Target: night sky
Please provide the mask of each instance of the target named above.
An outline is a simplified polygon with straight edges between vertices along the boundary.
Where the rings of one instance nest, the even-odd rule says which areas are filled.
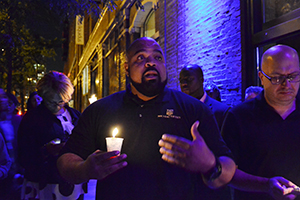
[[[35,35],[41,36],[47,39],[52,39],[56,38],[61,39],[62,37],[62,25],[58,21],[50,17],[45,14],[41,13],[38,17],[34,19],[32,18],[27,18],[28,22],[29,30],[30,28],[32,34],[37,34]],[[53,70],[63,72],[63,69],[64,63],[61,58],[62,56],[62,45],[60,44],[55,47],[55,50],[57,55],[55,58],[55,60],[47,58],[46,61],[46,65],[47,71]]]

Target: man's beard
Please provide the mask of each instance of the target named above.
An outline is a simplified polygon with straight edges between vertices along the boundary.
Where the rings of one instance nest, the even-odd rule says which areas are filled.
[[[167,83],[167,77],[165,81],[161,81],[161,78],[159,73],[154,67],[150,67],[146,69],[142,76],[142,83],[138,83],[133,81],[130,76],[130,71],[129,74],[129,79],[132,84],[136,89],[139,92],[144,95],[148,97],[152,97],[157,95],[163,91]],[[158,79],[152,80],[147,81],[144,76],[146,72],[151,71],[149,70],[153,70],[157,72]]]

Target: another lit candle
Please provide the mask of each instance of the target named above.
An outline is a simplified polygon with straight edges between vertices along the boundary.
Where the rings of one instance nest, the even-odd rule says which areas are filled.
[[[110,151],[117,151],[121,152],[122,145],[124,138],[117,138],[115,137],[118,133],[118,129],[116,128],[115,128],[112,133],[112,135],[113,137],[106,137],[106,141],[107,149],[108,153]]]

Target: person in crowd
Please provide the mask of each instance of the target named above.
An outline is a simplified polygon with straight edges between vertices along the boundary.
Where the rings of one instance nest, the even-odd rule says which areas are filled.
[[[24,176],[25,178],[20,196],[22,200],[35,199],[45,200],[50,198],[57,199],[71,200],[78,199],[83,199],[87,184],[71,184],[65,181],[59,174],[56,166],[56,162],[59,152],[69,137],[74,126],[76,125],[80,115],[79,111],[69,107],[67,104],[71,98],[74,90],[73,86],[69,78],[61,72],[51,71],[44,76],[37,84],[37,94],[43,98],[42,102],[39,106],[25,114],[21,122],[18,133],[18,140],[20,164],[25,168]]]
[[[2,134],[0,134],[0,184],[1,186],[1,181],[7,177],[8,176],[8,172],[12,163],[8,153],[7,150],[5,142],[3,136],[2,138]],[[3,198],[2,189],[0,189],[0,190],[0,196],[2,196]]]
[[[200,66],[195,64],[188,64],[190,65],[186,65],[182,68],[180,72],[179,79],[181,90],[183,92],[189,95],[198,99],[205,104],[210,107],[216,119],[220,130],[221,130],[223,122],[230,108],[230,107],[218,101],[207,95],[208,94],[204,91],[203,82],[204,84],[204,79],[203,72]]]
[[[21,116],[17,115],[16,108],[19,104],[17,98],[13,94],[7,93],[2,94],[3,99],[5,99],[6,105],[5,111],[3,111],[2,119],[0,121],[0,132],[5,142],[6,147],[8,153],[11,160],[11,166],[9,170],[6,178],[1,182],[2,194],[3,199],[19,199],[22,179],[22,172],[21,168],[18,163],[17,158],[16,149],[17,151],[17,133],[19,125],[21,120]]]
[[[3,121],[2,120],[1,127],[5,126],[4,127],[3,132],[3,136],[5,139],[9,154],[13,162],[13,164],[12,169],[13,167],[16,173],[20,172],[20,167],[18,166],[17,159],[17,134],[20,123],[22,119],[22,117],[17,114],[17,109],[16,109],[20,104],[15,95],[6,92],[6,94],[8,98],[8,111],[7,120]]]
[[[278,199],[299,199],[299,193],[300,175],[299,177],[300,165],[299,155],[300,149],[300,136],[299,132],[300,128],[300,115],[299,100],[295,98],[299,88],[300,75],[299,60],[298,54],[296,50],[286,45],[277,45],[266,50],[262,57],[261,71],[258,74],[264,89],[256,98],[244,102],[236,106],[229,111],[226,121],[224,122],[223,133],[225,141],[234,153],[238,167],[231,184],[235,189],[235,199],[240,200],[257,199],[261,200]]]
[[[30,95],[27,101],[27,111],[28,111],[36,107],[41,104],[42,100],[42,97],[39,96],[35,90],[34,92],[30,93]]]
[[[248,100],[256,97],[263,89],[262,87],[256,86],[248,86],[250,87],[246,88],[245,93],[245,100]]]
[[[230,152],[221,137],[210,109],[196,99],[181,92],[166,88],[167,75],[163,51],[157,42],[151,38],[144,37],[136,40],[132,43],[127,51],[127,61],[125,65],[126,74],[130,81],[126,91],[121,91],[99,100],[89,106],[83,113],[69,140],[66,144],[58,161],[58,167],[61,174],[66,180],[75,183],[85,182],[91,179],[98,179],[97,186],[96,199],[104,200],[109,199],[173,199],[213,199],[204,183],[215,188],[223,186],[231,180],[235,170],[235,163],[231,158]],[[189,148],[185,149],[186,157],[181,159],[183,163],[171,163],[171,155],[167,155],[169,143],[168,138],[178,136],[178,140],[185,140]],[[112,131],[116,126],[119,131],[119,137],[125,138],[122,149],[123,155],[118,151],[105,152],[106,148],[105,137],[111,137]],[[158,141],[164,136],[160,143],[161,149],[160,153]],[[167,133],[173,135],[163,135]]]
[[[4,197],[4,192],[6,191],[3,191],[4,188],[2,184],[3,183],[2,180],[4,180],[8,175],[9,170],[12,163],[12,162],[7,151],[7,149],[4,138],[3,139],[2,132],[0,134],[0,196]],[[8,106],[8,99],[3,89],[1,87],[0,89],[0,115],[5,112],[7,112]]]
[[[212,81],[207,81],[204,86],[204,89],[207,95],[216,100],[220,102],[221,102],[221,96],[220,91],[217,85]]]

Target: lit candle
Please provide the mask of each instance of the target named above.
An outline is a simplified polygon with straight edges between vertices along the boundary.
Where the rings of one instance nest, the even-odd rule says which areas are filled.
[[[121,152],[122,144],[124,139],[122,138],[117,138],[115,137],[118,133],[118,129],[116,128],[115,128],[112,133],[112,135],[113,137],[106,137],[106,141],[107,149],[108,153],[110,151],[117,151]]]

